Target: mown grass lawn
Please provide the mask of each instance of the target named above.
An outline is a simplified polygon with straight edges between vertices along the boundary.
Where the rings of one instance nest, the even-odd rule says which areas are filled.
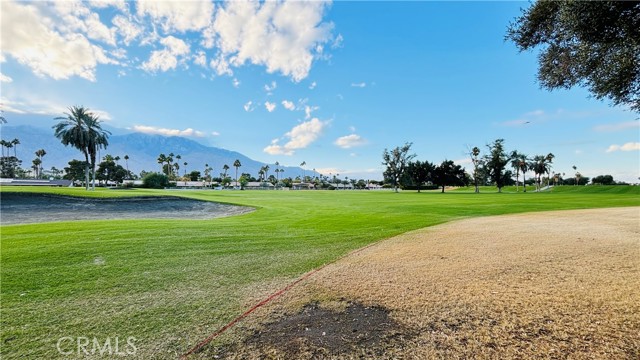
[[[521,212],[601,207],[640,206],[640,187],[560,187],[545,193],[516,193],[510,187],[499,194],[485,187],[480,194],[457,191],[442,194],[438,193],[343,191],[223,191],[99,190],[92,192],[76,189],[2,189],[2,191],[45,191],[69,195],[108,197],[112,196],[173,195],[256,207],[257,211],[241,216],[209,220],[118,220],[48,223],[29,225],[1,226],[1,351],[2,358],[59,358],[56,342],[63,336],[105,339],[135,337],[136,356],[142,358],[169,358],[178,356],[241,313],[250,305],[306,272],[367,244],[411,230],[460,218]]]

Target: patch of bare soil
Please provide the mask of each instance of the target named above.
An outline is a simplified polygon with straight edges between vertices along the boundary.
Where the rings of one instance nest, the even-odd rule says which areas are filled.
[[[355,302],[345,302],[343,309],[332,307],[321,307],[318,302],[313,302],[304,306],[298,313],[283,317],[276,321],[266,324],[243,342],[242,347],[246,349],[264,353],[261,357],[266,358],[275,355],[287,358],[295,357],[303,354],[311,358],[329,357],[347,353],[357,352],[364,356],[371,357],[380,357],[385,346],[380,345],[402,341],[410,332],[389,316],[389,310],[379,306],[368,306]]]
[[[340,359],[364,358],[449,359],[639,359],[640,353],[640,207],[547,212],[467,219],[411,232],[379,243],[328,266],[275,302],[262,309],[226,339],[235,338],[238,345],[223,352],[225,358]],[[354,316],[345,311],[321,310],[347,298],[353,312],[368,308],[381,312],[372,319],[383,319],[382,331],[369,333],[378,340],[364,341],[350,333]],[[209,356],[217,352],[212,347],[200,355]],[[324,340],[318,332],[333,336],[331,341]],[[361,334],[366,325],[355,332]]]

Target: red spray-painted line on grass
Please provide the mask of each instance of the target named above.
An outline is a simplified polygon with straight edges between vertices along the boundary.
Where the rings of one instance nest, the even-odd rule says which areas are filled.
[[[305,280],[321,270],[331,263],[327,263],[318,268],[307,273],[285,287],[267,297],[221,328],[199,343],[190,350],[181,356],[181,359],[185,359],[190,355],[194,354],[208,344],[214,339],[259,308],[263,306],[289,290],[299,283]],[[334,263],[343,258],[360,252],[376,244],[377,243],[373,243],[349,253],[335,260]]]

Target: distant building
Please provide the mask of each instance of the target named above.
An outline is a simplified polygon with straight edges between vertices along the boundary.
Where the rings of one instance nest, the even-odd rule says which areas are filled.
[[[0,181],[0,186],[39,186],[62,187],[69,187],[72,185],[72,181],[68,180],[52,180],[30,179],[16,179],[2,178]]]

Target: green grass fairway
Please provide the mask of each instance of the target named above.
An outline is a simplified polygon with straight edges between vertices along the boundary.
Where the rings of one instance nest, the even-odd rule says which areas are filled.
[[[103,343],[108,339],[135,337],[136,358],[175,358],[228,322],[252,304],[304,273],[367,244],[411,230],[460,218],[521,212],[601,207],[640,206],[640,186],[609,189],[593,187],[564,187],[541,193],[515,193],[515,189],[506,189],[501,195],[484,188],[481,194],[454,191],[446,193],[339,191],[217,191],[103,190],[5,188],[1,191],[45,191],[67,195],[96,196],[174,195],[256,207],[257,211],[242,216],[209,220],[147,220],[70,222],[7,226],[1,227],[1,357],[5,359],[20,358],[45,359],[60,358],[55,345],[62,336],[95,338]],[[74,350],[67,341],[65,350]]]

